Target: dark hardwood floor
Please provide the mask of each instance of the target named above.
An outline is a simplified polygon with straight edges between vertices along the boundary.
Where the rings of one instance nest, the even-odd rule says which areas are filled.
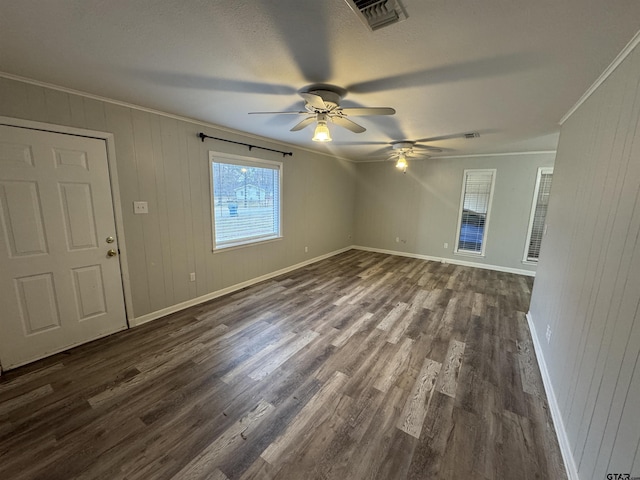
[[[221,298],[7,373],[0,380],[0,479],[416,479],[566,479],[525,317],[533,281],[529,277],[353,250]]]

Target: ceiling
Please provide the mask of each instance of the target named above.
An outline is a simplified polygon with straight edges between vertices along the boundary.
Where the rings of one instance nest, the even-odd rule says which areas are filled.
[[[372,33],[342,0],[137,0],[25,0],[0,2],[0,71],[15,75],[187,117],[357,161],[383,158],[385,142],[445,137],[429,143],[444,150],[439,156],[556,149],[560,120],[640,29],[640,0],[400,0],[408,19]],[[325,145],[312,142],[313,126],[292,133],[288,130],[304,117],[291,115],[247,115],[252,111],[303,110],[303,101],[296,91],[313,83],[327,83],[348,89],[341,106],[391,106],[398,112],[394,116],[360,117],[354,119],[368,130],[358,135],[330,124],[334,141]],[[481,138],[470,140],[448,137],[478,131]]]

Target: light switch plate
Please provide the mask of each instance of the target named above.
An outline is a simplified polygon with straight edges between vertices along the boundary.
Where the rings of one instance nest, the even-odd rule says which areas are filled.
[[[148,212],[148,203],[145,201],[135,201],[133,202],[134,206],[134,214],[147,214]]]

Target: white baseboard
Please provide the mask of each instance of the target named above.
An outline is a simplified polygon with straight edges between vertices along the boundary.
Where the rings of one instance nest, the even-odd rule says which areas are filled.
[[[360,250],[387,254],[407,257],[452,264],[491,270],[535,277],[535,272],[529,270],[519,269],[494,265],[456,259],[441,257],[437,257],[419,254],[410,253],[390,250],[354,245],[352,248]]]
[[[314,258],[249,280],[189,300],[157,311],[134,318],[131,324],[132,328],[165,316],[185,309],[211,300],[255,284],[322,260],[339,254],[355,248],[353,246],[349,246]]]
[[[540,342],[538,338],[531,314],[528,312],[526,316],[534,347],[545,390],[559,445],[569,480],[579,480],[578,472],[571,450],[567,434],[560,411],[543,354]]]
[[[162,317],[208,301],[239,290],[246,287],[305,266],[353,249],[408,257],[440,262],[450,263],[458,265],[467,266],[530,276],[535,276],[535,272],[468,261],[401,252],[354,245],[349,246],[279,270],[206,294],[169,307],[134,318],[131,322],[132,327],[141,325]]]

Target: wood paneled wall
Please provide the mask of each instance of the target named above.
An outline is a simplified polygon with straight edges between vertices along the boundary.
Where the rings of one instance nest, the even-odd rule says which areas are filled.
[[[311,259],[346,247],[351,244],[355,197],[353,165],[335,158],[236,134],[165,116],[5,78],[0,78],[0,115],[11,117],[113,133],[115,138],[117,166],[132,294],[134,316],[139,317]],[[212,250],[212,239],[208,150],[283,161],[283,240],[214,254]],[[201,131],[210,135],[294,152],[293,157],[258,150],[212,140],[202,143],[196,134]],[[148,201],[148,215],[133,215],[133,202],[137,200]],[[189,272],[196,272],[196,282],[190,282]]]
[[[397,170],[393,162],[363,163],[357,165],[356,228],[356,243],[361,246],[475,263],[510,269],[535,272],[536,265],[522,263],[538,167],[554,166],[554,153],[412,160],[405,175]],[[496,169],[495,189],[486,240],[486,255],[482,257],[454,255],[456,232],[464,169]],[[443,248],[446,241],[448,248]]]
[[[640,241],[640,48],[636,48],[562,126],[547,220],[548,230],[543,242],[530,311],[547,369],[573,459],[581,480],[606,478],[607,473],[627,473],[640,477]],[[550,343],[545,340],[547,324],[551,329]]]

